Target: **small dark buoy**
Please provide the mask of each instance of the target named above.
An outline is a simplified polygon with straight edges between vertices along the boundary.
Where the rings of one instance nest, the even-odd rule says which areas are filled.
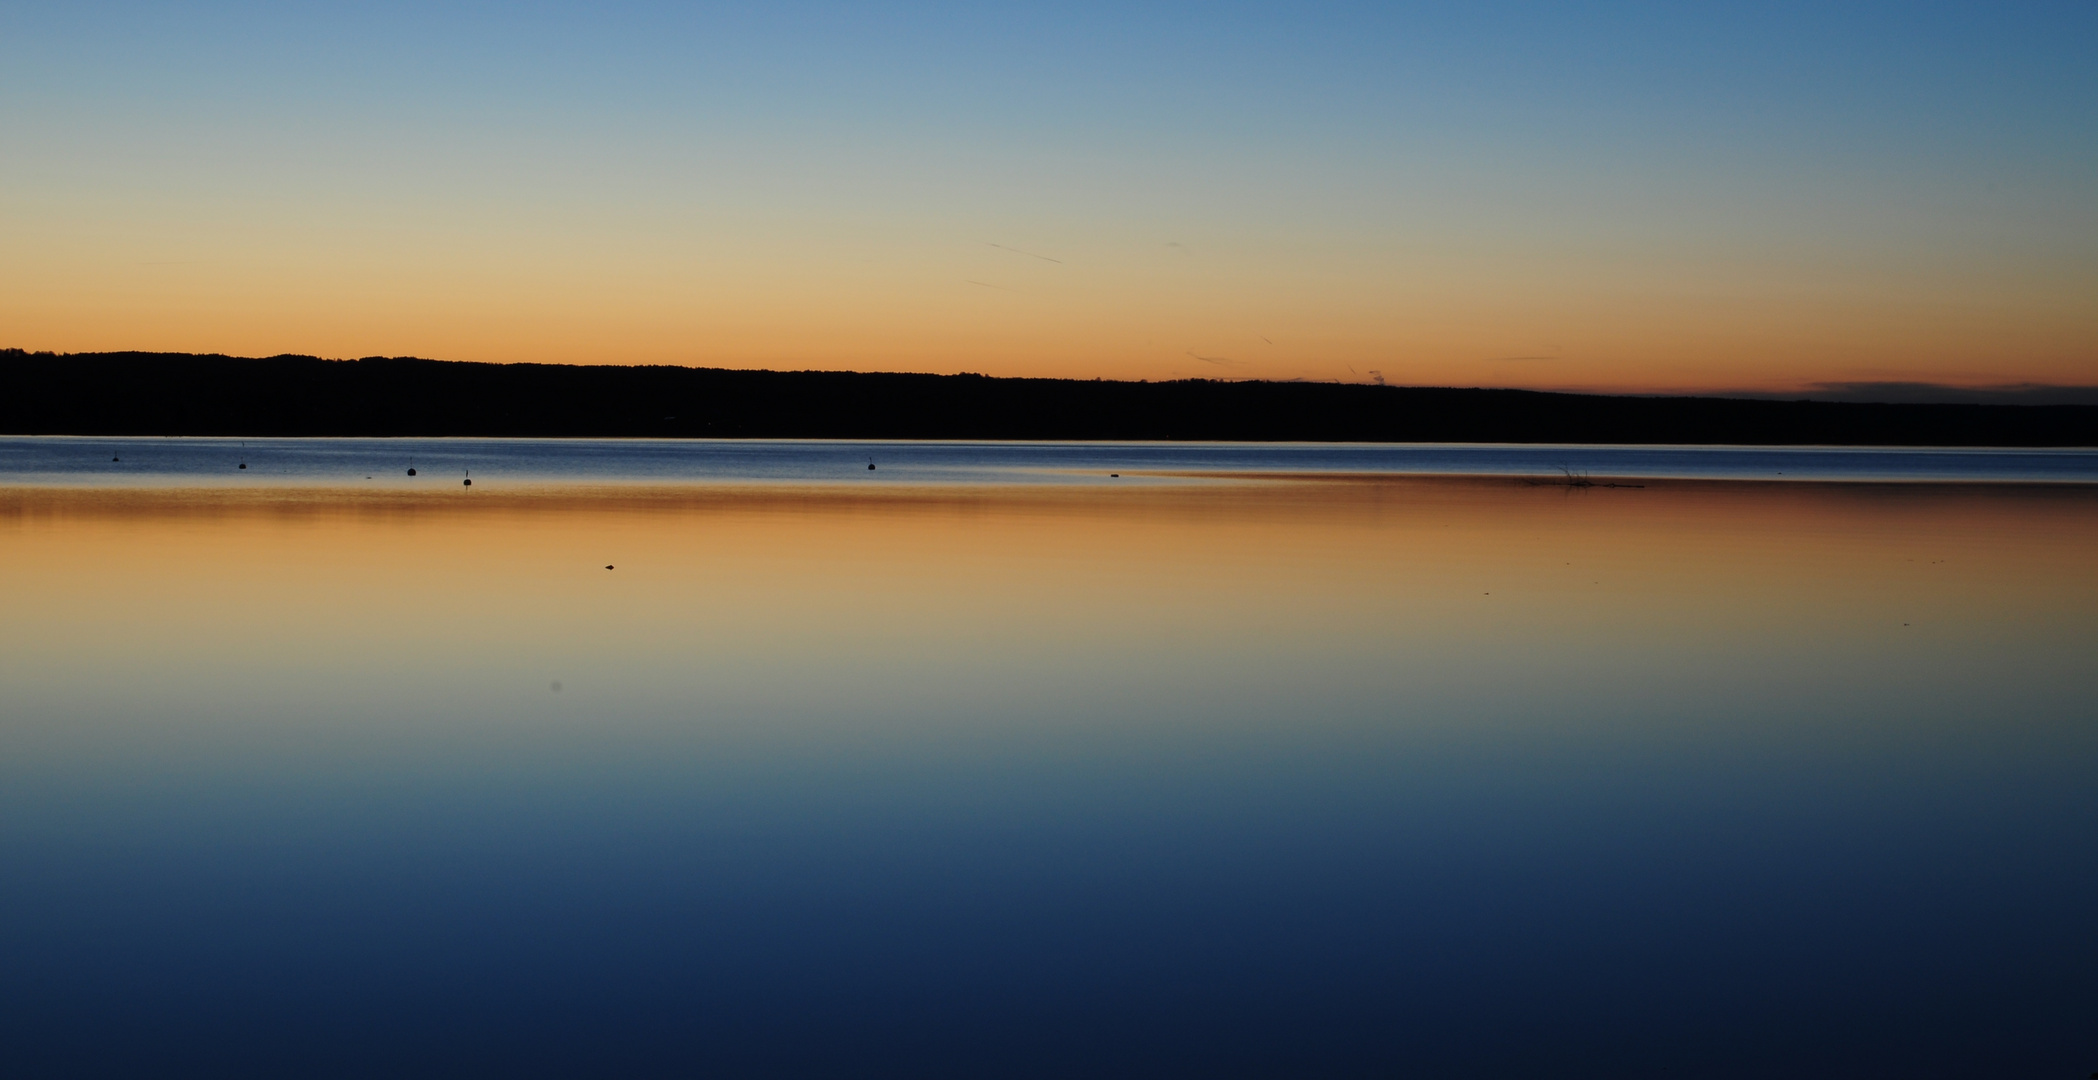
[[[120,456],[113,455],[112,462],[120,462]]]
[[[614,566],[610,564],[605,566],[605,569],[609,570],[613,570]]]
[[[412,477],[417,475],[417,471],[413,467],[409,467],[406,474],[407,475]]]
[[[463,480],[463,486],[471,486],[470,471],[469,469],[467,478]]]
[[[238,469],[244,470],[247,468],[246,464],[243,462],[238,465]]]
[[[1119,478],[1119,473],[1110,473],[1111,478]]]
[[[871,461],[867,467],[869,471],[873,471],[876,469],[876,465]]]

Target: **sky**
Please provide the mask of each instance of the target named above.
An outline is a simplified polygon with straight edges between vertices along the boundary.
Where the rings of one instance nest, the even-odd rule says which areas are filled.
[[[916,371],[1095,378],[1266,378],[1637,391],[2098,386],[2098,4],[2038,4],[834,5],[238,3],[0,5],[0,347]]]

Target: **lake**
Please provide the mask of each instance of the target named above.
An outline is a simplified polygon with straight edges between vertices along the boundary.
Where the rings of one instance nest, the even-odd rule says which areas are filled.
[[[10,1075],[1115,1076],[2087,1077],[2098,1055],[2098,452],[1771,448],[1,438],[0,453],[0,1071]]]

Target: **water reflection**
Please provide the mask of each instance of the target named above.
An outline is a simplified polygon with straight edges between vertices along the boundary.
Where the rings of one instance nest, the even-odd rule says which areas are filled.
[[[2057,1073],[2091,1066],[2097,823],[2089,658],[2098,642],[2098,494],[2087,488],[1657,483],[1638,490],[1567,491],[1504,481],[1354,479],[1183,487],[619,487],[433,497],[364,491],[11,489],[0,493],[0,952],[0,1041],[19,1066],[371,1073],[1200,1073],[1668,1075]]]

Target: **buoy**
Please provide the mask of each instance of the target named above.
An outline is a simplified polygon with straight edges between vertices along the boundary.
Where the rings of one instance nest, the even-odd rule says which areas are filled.
[[[605,566],[605,569],[609,570],[613,570],[614,566],[610,564]]]
[[[463,486],[471,486],[470,471],[469,472],[468,477],[463,480]]]
[[[417,475],[417,471],[411,464],[407,470],[406,475],[412,477]]]
[[[247,468],[246,464],[243,462],[238,465],[238,469],[244,470]]]
[[[867,467],[869,471],[873,471],[876,469],[876,465],[871,461]]]
[[[120,462],[120,456],[113,455],[112,462]]]
[[[1111,478],[1119,478],[1119,473],[1110,473]]]

